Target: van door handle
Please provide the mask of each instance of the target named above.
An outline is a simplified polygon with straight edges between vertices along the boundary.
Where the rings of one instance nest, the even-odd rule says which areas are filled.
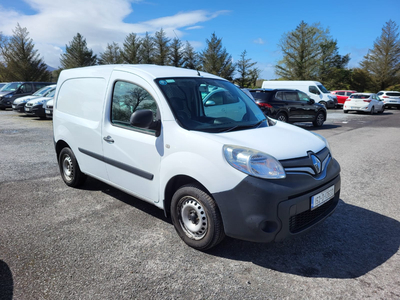
[[[106,141],[106,142],[111,144],[115,142],[114,141],[111,136],[107,136],[102,138],[104,139],[102,140]]]

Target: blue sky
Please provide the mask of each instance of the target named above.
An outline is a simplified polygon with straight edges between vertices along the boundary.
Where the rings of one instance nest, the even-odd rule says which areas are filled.
[[[400,26],[400,0],[383,0],[376,2],[356,0],[317,1],[311,0],[251,1],[224,0],[214,1],[205,0],[201,1],[175,0],[165,1],[140,0],[0,0],[0,31],[5,35],[11,35],[17,24],[27,28],[36,48],[47,64],[56,68],[60,66],[59,58],[65,47],[79,31],[85,38],[89,47],[97,54],[105,50],[107,43],[117,42],[122,46],[123,41],[128,34],[133,32],[141,36],[148,32],[152,35],[162,27],[170,39],[176,35],[183,41],[189,41],[198,52],[206,48],[206,41],[214,32],[222,41],[223,45],[236,62],[242,52],[247,50],[247,57],[252,59],[262,71],[261,77],[265,79],[275,79],[274,66],[282,57],[278,44],[284,33],[294,30],[302,20],[311,25],[317,22],[324,28],[328,28],[332,37],[337,40],[340,55],[350,54],[351,59],[348,67],[357,67],[360,61],[380,35],[385,22],[392,20]]]

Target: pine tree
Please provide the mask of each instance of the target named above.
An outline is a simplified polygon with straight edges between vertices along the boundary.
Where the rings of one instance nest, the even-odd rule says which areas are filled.
[[[382,29],[381,36],[375,40],[373,48],[369,50],[363,61],[360,64],[364,69],[371,73],[371,75],[376,84],[376,89],[384,90],[397,81],[400,70],[400,43],[398,30],[399,28],[393,20],[389,20]]]
[[[123,46],[122,55],[124,62],[124,63],[133,64],[140,64],[142,60],[141,56],[140,56],[142,44],[141,39],[134,33],[130,33],[125,39]]]
[[[250,87],[254,81],[254,69],[251,68],[255,65],[256,65],[256,62],[252,62],[252,60],[248,58],[246,58],[247,52],[245,49],[241,54],[240,59],[237,63],[236,66],[237,71],[240,77],[236,78],[236,80],[235,80],[240,87]]]
[[[70,43],[68,47],[66,44],[66,52],[61,55],[60,61],[63,69],[75,68],[80,67],[96,65],[97,61],[97,56],[93,55],[93,51],[88,49],[87,45],[86,40],[79,32]]]
[[[319,26],[319,24],[315,24],[314,26],[310,26],[302,20],[301,22],[294,31],[284,34],[283,37],[278,45],[280,47],[283,54],[283,59],[275,67],[275,73],[285,79],[290,80],[307,80],[316,79],[318,76],[319,61],[321,53],[320,43],[323,42],[328,32],[323,31]]]
[[[154,46],[154,42],[152,37],[146,32],[145,36],[146,37],[142,38],[142,46],[140,50],[140,56],[142,59],[141,63],[142,62],[144,64],[150,64],[154,63],[154,50],[155,50]]]
[[[225,48],[222,47],[222,39],[217,38],[217,36],[213,33],[210,40],[206,40],[207,44],[207,48],[201,53],[202,69],[206,72],[222,77],[231,81],[235,70],[235,66],[233,64],[231,55],[227,53]]]
[[[178,39],[180,38],[174,38],[170,46],[170,62],[169,64],[176,67],[182,67],[184,62],[183,59],[182,42]]]
[[[18,23],[10,39],[1,38],[0,54],[2,58],[0,62],[0,71],[2,80],[11,81],[50,81],[50,73],[47,69],[47,65],[45,64],[43,59],[34,48],[33,40],[28,37],[29,33],[26,28],[22,28]]]
[[[170,39],[166,37],[166,34],[161,27],[160,31],[155,32],[154,42],[155,50],[154,59],[154,63],[158,65],[167,65],[168,63],[169,51],[169,45]]]
[[[107,47],[106,51],[100,54],[100,59],[99,57],[98,63],[103,65],[106,64],[122,64],[123,62],[123,57],[122,57],[120,48],[117,43],[113,42],[112,44],[108,44]]]
[[[199,70],[200,68],[200,63],[198,54],[194,51],[194,49],[188,41],[186,41],[186,43],[185,47],[183,51],[183,67],[186,68],[190,69]]]

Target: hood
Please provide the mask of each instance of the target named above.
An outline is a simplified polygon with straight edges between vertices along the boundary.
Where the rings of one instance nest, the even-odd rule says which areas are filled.
[[[217,134],[212,134],[200,132],[196,132],[206,138],[210,139],[223,145],[227,144],[247,147],[264,152],[274,157],[279,160],[298,158],[308,156],[307,151],[312,151],[316,153],[323,149],[327,145],[321,139],[312,133],[296,126],[278,121],[274,126],[265,127]]]
[[[13,93],[13,91],[0,91],[0,97],[4,96],[8,94]]]
[[[15,99],[13,103],[15,104],[24,103],[22,102],[27,102],[38,97],[38,96],[29,95],[29,96],[20,97],[16,99]]]
[[[44,101],[42,102],[46,102],[54,98],[52,97],[38,97],[36,98],[31,100],[26,103],[29,103],[33,105],[39,104],[37,103]]]

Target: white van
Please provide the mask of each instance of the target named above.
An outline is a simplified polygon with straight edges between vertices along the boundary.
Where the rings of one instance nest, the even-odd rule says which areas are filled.
[[[341,183],[339,163],[332,157],[327,141],[321,136],[292,125],[267,118],[252,100],[240,89],[226,80],[210,74],[193,70],[153,65],[106,65],[64,70],[60,75],[54,100],[53,115],[54,140],[61,176],[68,186],[77,187],[83,183],[87,174],[165,210],[166,216],[171,216],[175,229],[184,242],[198,250],[206,250],[218,244],[225,235],[245,240],[261,242],[278,241],[305,231],[330,215],[338,204]]]
[[[312,99],[316,102],[321,104],[328,108],[335,108],[337,105],[337,97],[329,92],[320,82],[314,81],[281,81],[277,80],[277,81],[272,80],[270,81],[263,81],[262,88],[266,88],[270,89],[281,88],[297,89],[305,93]]]

